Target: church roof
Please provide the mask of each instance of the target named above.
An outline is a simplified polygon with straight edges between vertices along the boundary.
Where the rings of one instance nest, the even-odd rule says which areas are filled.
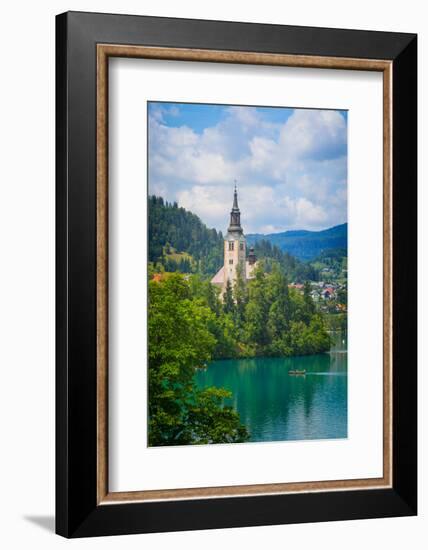
[[[211,283],[214,284],[223,284],[224,280],[224,266],[222,266],[218,272],[216,274],[211,280]]]
[[[222,266],[216,274],[211,280],[211,284],[223,285],[224,281],[224,266]],[[247,281],[253,279],[254,277],[254,273],[253,275],[254,270],[257,265],[257,261],[255,264],[249,264],[251,263],[247,260],[245,263],[246,279]]]

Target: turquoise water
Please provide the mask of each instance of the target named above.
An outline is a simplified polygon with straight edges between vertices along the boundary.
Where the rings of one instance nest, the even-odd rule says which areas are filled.
[[[220,386],[232,391],[232,398],[229,402],[239,413],[242,422],[249,430],[252,442],[270,441],[347,438],[347,363],[346,338],[339,334],[335,334],[336,345],[330,353],[286,358],[268,358],[262,357],[247,359],[212,361],[206,370],[197,372],[196,379],[199,387]],[[306,370],[306,376],[290,376],[287,371],[295,369]]]

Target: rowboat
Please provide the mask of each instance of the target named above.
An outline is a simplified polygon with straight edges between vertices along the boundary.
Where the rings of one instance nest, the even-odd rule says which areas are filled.
[[[289,370],[288,373],[290,375],[301,375],[301,376],[306,374],[306,370],[305,369],[303,370]]]

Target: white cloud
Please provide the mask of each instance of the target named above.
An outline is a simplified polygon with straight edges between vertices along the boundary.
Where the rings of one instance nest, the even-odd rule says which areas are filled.
[[[230,186],[206,186],[196,185],[188,189],[179,190],[176,194],[177,202],[182,206],[198,215],[209,227],[214,226],[220,230],[225,231],[228,222],[227,217],[227,212],[225,216],[225,204],[231,203]],[[218,220],[222,220],[222,224],[218,226]]]
[[[149,176],[150,193],[161,193],[168,201],[177,200],[180,205],[198,214],[206,224],[224,231],[228,223],[228,216],[232,200],[233,179],[238,179],[242,223],[246,232],[268,232],[292,229],[319,229],[346,221],[346,183],[347,179],[346,134],[346,120],[338,111],[295,110],[283,124],[274,123],[263,118],[262,111],[245,107],[229,107],[218,124],[198,133],[188,126],[168,127],[159,115],[151,116],[149,138],[150,145]]]
[[[279,145],[284,151],[288,158],[306,158],[313,159],[320,158],[324,159],[329,158],[334,158],[346,151],[346,144],[347,140],[345,119],[338,111],[314,110],[301,109],[303,110],[296,110],[281,129]]]
[[[255,108],[247,107],[242,107],[232,106],[228,108],[228,110],[234,120],[241,124],[245,126],[255,126],[261,122],[261,118]]]

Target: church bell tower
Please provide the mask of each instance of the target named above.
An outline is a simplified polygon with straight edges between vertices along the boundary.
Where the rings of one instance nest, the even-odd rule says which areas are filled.
[[[240,212],[238,204],[238,198],[237,189],[235,184],[233,205],[230,215],[230,223],[224,241],[224,280],[223,284],[226,289],[228,279],[233,286],[237,278],[239,271],[245,282],[246,278],[246,241],[240,221]],[[240,265],[240,270],[237,269]]]
[[[253,246],[251,247],[247,260],[246,257],[246,240],[241,225],[240,216],[240,212],[238,204],[238,193],[235,185],[232,209],[230,213],[230,221],[224,241],[224,264],[218,271],[211,280],[211,283],[220,290],[220,299],[224,294],[229,280],[233,288],[239,273],[245,283],[254,278],[254,271],[258,264]]]

